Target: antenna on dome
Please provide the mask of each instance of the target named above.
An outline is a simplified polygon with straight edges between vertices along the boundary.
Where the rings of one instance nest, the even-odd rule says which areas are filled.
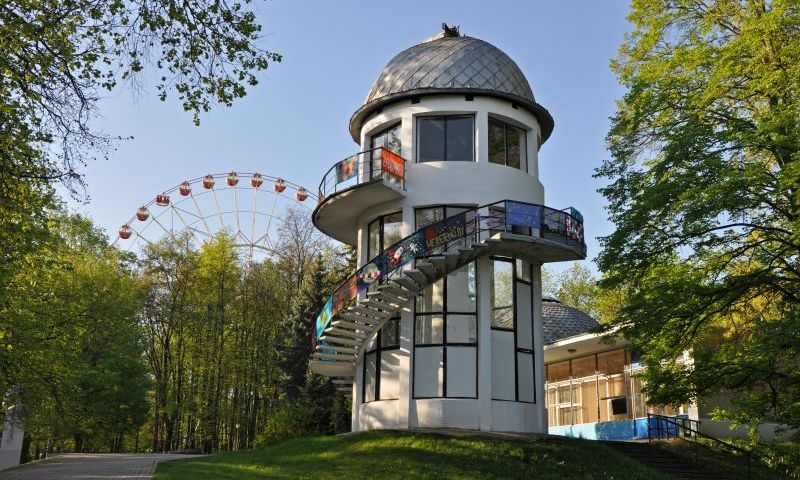
[[[459,33],[460,26],[456,25],[452,26],[448,26],[447,24],[443,22],[442,24],[442,28],[444,32],[444,36],[447,37],[459,37],[460,35],[460,31]]]

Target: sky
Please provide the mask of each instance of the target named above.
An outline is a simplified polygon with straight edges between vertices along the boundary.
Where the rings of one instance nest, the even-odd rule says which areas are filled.
[[[113,238],[118,227],[130,218],[138,206],[185,179],[226,171],[256,171],[284,178],[314,191],[328,168],[359,149],[347,132],[349,118],[362,104],[370,88],[388,61],[397,53],[441,31],[441,23],[460,25],[461,33],[488,41],[508,54],[527,76],[537,101],[548,109],[555,120],[555,130],[540,152],[540,178],[545,187],[545,204],[556,208],[575,207],[583,213],[588,250],[587,267],[597,271],[592,259],[600,252],[597,237],[609,234],[614,226],[607,221],[603,198],[597,191],[603,182],[592,177],[594,170],[608,155],[604,142],[616,101],[625,93],[608,66],[630,25],[625,19],[629,5],[621,0],[429,1],[340,1],[276,0],[256,3],[257,15],[263,27],[263,47],[284,57],[259,76],[261,82],[230,108],[220,106],[202,116],[199,128],[174,98],[163,103],[155,96],[154,85],[135,95],[124,89],[112,92],[100,103],[96,125],[107,134],[134,137],[120,142],[108,160],[95,160],[84,169],[89,201],[69,203],[72,209],[90,217]]]

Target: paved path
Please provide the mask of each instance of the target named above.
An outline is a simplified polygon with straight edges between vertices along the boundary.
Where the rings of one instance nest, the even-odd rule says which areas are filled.
[[[0,472],[0,480],[146,480],[151,479],[157,464],[161,462],[183,458],[192,458],[198,455],[160,454],[63,454],[42,461]]]

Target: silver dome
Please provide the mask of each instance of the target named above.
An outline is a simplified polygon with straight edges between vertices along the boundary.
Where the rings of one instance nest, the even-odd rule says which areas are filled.
[[[388,63],[372,87],[363,105],[351,118],[350,131],[354,140],[358,141],[361,126],[368,116],[385,105],[406,98],[446,93],[484,95],[505,99],[526,108],[536,115],[542,130],[542,144],[550,135],[553,128],[553,119],[545,108],[536,103],[530,85],[522,72],[513,60],[498,48],[480,39],[459,35],[453,30],[446,29],[443,33],[399,53]]]

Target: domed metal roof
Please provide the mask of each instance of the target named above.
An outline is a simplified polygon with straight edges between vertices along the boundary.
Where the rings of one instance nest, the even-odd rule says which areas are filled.
[[[598,326],[599,322],[587,314],[575,308],[563,304],[557,300],[550,297],[544,297],[542,300],[542,312],[543,322],[544,344],[551,344],[563,339],[584,333],[593,328]]]
[[[553,128],[553,120],[548,111],[536,102],[527,79],[514,61],[498,48],[482,40],[458,34],[457,29],[444,26],[444,32],[397,54],[385,67],[371,89],[363,105],[351,118],[350,131],[354,140],[359,141],[360,129],[369,114],[392,102],[411,97],[439,94],[468,94],[492,96],[508,100],[526,108],[536,115],[541,127],[542,143],[550,136]]]

